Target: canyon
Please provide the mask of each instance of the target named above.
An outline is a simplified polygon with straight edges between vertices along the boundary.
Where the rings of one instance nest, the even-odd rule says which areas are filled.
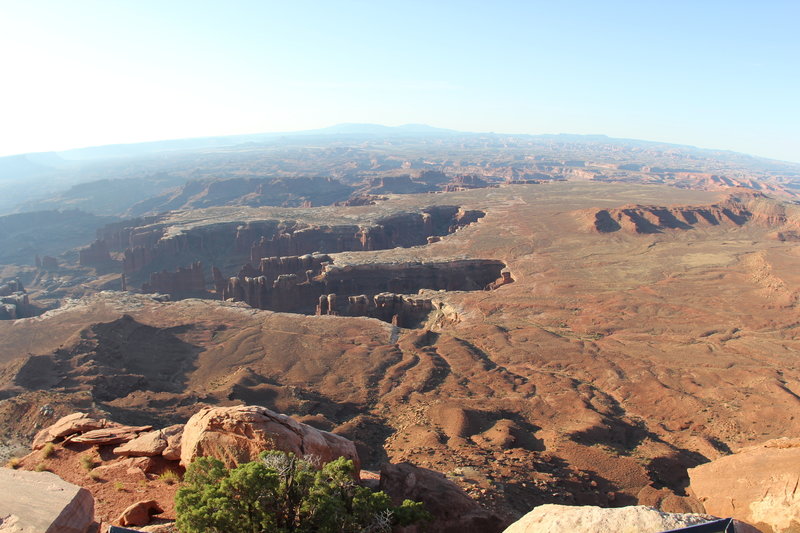
[[[443,474],[504,526],[543,504],[605,506],[652,505],[666,512],[698,511],[713,499],[690,491],[692,469],[784,437],[800,438],[796,412],[800,387],[796,311],[800,288],[797,266],[800,210],[787,180],[716,179],[723,171],[683,172],[680,167],[621,160],[605,168],[606,174],[647,175],[644,179],[601,180],[586,157],[536,158],[537,171],[497,172],[463,161],[438,172],[399,163],[397,172],[349,184],[348,193],[321,206],[296,197],[292,206],[242,202],[251,189],[210,198],[211,206],[186,191],[161,197],[159,204],[176,209],[116,221],[96,217],[59,250],[56,232],[36,246],[8,253],[0,286],[4,317],[0,322],[0,424],[7,454],[61,417],[79,410],[135,427],[183,424],[204,407],[260,406],[352,441],[364,470],[377,471],[407,462]],[[24,223],[19,224],[13,243],[25,240]],[[650,178],[670,175],[671,186]]]

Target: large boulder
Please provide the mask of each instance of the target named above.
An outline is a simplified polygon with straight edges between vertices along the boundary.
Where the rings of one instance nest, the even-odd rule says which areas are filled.
[[[218,458],[229,467],[256,459],[262,450],[280,450],[324,464],[340,457],[353,460],[357,475],[360,469],[360,461],[353,442],[343,437],[300,423],[288,416],[279,414],[260,406],[234,406],[228,407],[204,408],[189,419],[184,428],[181,440],[181,464],[186,467],[198,456],[210,456]]]
[[[800,531],[800,491],[796,490],[800,483],[800,439],[775,439],[756,446],[745,448],[734,454],[717,459],[689,470],[690,490],[704,505],[707,512],[723,516],[731,516],[755,525],[765,533],[787,533]]]
[[[37,450],[43,448],[48,442],[55,442],[64,437],[106,427],[108,421],[96,419],[85,413],[77,412],[61,418],[50,426],[39,431],[34,438],[32,445],[32,449]]]
[[[433,521],[425,526],[425,531],[434,531],[442,533],[459,533],[472,532],[493,533],[502,531],[507,523],[497,516],[484,509],[474,500],[469,497],[462,489],[439,473],[406,463],[387,464],[381,469],[379,488],[387,493],[397,505],[405,499],[423,502],[427,511],[433,515]],[[413,527],[403,530],[409,533],[415,532],[418,528]]]
[[[86,489],[67,482],[51,472],[33,472],[0,468],[0,532],[86,533],[94,526],[94,501],[90,492]]]
[[[552,504],[546,504],[537,507],[507,528],[504,533],[564,533],[587,532],[642,533],[657,533],[718,520],[714,516],[698,514],[687,514],[669,513],[645,506],[634,506],[615,508],[602,508],[594,506],[571,506]],[[738,533],[759,533],[756,529],[737,522],[734,529]]]

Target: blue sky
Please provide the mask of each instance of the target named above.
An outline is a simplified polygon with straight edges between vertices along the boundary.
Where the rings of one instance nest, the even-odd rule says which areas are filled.
[[[688,1],[563,2],[513,1],[329,1],[84,1],[0,0],[0,155],[103,144],[199,136],[308,129],[344,122],[370,122],[391,125],[422,123],[459,130],[516,133],[595,133],[732,150],[800,162],[800,31],[800,2]]]

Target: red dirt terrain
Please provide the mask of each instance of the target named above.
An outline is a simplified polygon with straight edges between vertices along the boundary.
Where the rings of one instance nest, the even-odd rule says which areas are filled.
[[[482,218],[422,245],[329,253],[335,267],[496,259],[506,265],[513,282],[492,285],[493,290],[443,290],[423,285],[414,297],[431,301],[430,311],[412,329],[369,317],[280,313],[252,308],[243,302],[191,299],[170,302],[145,295],[107,291],[69,301],[39,317],[0,322],[0,421],[8,441],[20,442],[68,411],[93,409],[121,423],[164,425],[184,421],[204,405],[258,404],[355,440],[365,469],[377,470],[382,463],[406,461],[446,474],[483,503],[511,521],[541,503],[627,505],[639,502],[678,512],[696,509],[698,502],[686,495],[687,469],[747,446],[778,437],[800,437],[798,348],[798,250],[790,237],[797,234],[798,206],[735,188],[718,192],[684,190],[655,185],[555,182],[438,194],[393,196],[378,206],[324,207],[355,224],[374,211],[416,212],[433,205],[454,205],[486,213]],[[266,215],[237,208],[226,215],[233,220]],[[214,208],[213,224],[225,219],[225,209]]]

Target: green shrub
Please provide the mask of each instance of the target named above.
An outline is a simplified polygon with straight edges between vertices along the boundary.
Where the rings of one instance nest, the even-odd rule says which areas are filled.
[[[399,507],[394,507],[386,494],[359,485],[353,478],[353,462],[340,457],[317,471],[309,462],[282,452],[264,452],[257,461],[242,464],[229,471],[218,459],[203,457],[199,458],[190,465],[184,477],[184,484],[176,493],[177,528],[184,533],[219,533],[236,531],[285,533],[289,532],[316,533],[371,532],[390,532],[393,525],[408,525],[430,518],[422,503],[407,500]]]

